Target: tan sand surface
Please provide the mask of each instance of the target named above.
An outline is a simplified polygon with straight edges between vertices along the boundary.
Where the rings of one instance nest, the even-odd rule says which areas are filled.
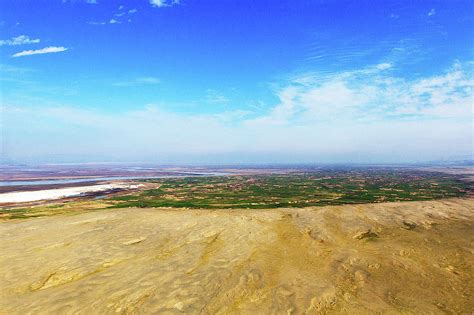
[[[294,209],[260,210],[213,210],[131,209],[115,209],[78,214],[6,221],[0,224],[0,309],[2,314],[178,314],[182,313],[225,314],[233,313],[250,314],[363,314],[379,312],[386,314],[471,313],[474,308],[474,199],[452,199],[448,200]]]

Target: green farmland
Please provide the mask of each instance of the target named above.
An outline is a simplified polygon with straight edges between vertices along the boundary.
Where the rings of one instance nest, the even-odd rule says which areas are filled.
[[[118,196],[109,199],[114,203],[111,207],[165,207],[223,209],[242,208],[261,209],[265,208],[296,207],[404,201],[427,200],[463,196],[469,190],[469,186],[454,176],[438,173],[398,170],[373,170],[364,169],[355,171],[333,170],[277,175],[211,177],[199,177],[147,180],[145,182],[156,184],[157,188],[143,191],[134,194]]]

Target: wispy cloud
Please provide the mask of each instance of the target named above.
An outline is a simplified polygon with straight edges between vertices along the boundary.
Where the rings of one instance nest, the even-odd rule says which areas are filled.
[[[124,81],[113,83],[113,86],[124,87],[132,86],[145,85],[155,85],[160,83],[160,79],[155,77],[147,76],[149,77],[139,77],[132,80]]]
[[[472,117],[472,109],[474,81],[460,64],[456,64],[447,72],[441,75],[413,80],[408,80],[394,76],[390,72],[393,65],[386,63],[373,66],[353,71],[347,71],[329,75],[311,74],[302,75],[293,79],[277,93],[280,103],[271,109],[268,115],[246,122],[252,124],[286,125],[295,123],[302,124],[307,123],[350,120],[355,121],[384,120],[428,119],[443,119],[453,117]]]
[[[122,11],[125,7],[122,5],[118,7],[118,12],[116,11],[113,15],[107,22],[105,21],[98,21],[100,22],[95,21],[91,21],[87,22],[87,24],[92,25],[97,25],[116,24],[120,24],[126,21],[131,23],[131,16],[138,12],[138,10],[136,9],[131,9],[127,11]]]
[[[178,0],[170,0],[172,1],[164,0],[150,0],[150,4],[154,7],[160,8],[165,7],[169,7],[171,6],[180,4],[180,1]]]
[[[43,54],[55,53],[62,52],[66,51],[68,49],[66,47],[56,46],[49,46],[51,47],[46,47],[41,49],[35,50],[27,50],[16,53],[13,55],[11,56],[14,57],[19,57],[32,55]]]
[[[432,16],[436,14],[436,12],[434,8],[432,8],[428,13],[427,15],[430,16]]]
[[[0,40],[0,46],[14,46],[28,44],[35,44],[40,42],[40,39],[32,39],[29,37],[25,35],[22,35],[6,40]]]
[[[392,64],[388,63],[382,63],[377,65],[374,67],[378,70],[384,70],[388,69],[392,67]]]
[[[152,77],[139,77],[141,78],[137,78],[136,81],[137,83],[148,84],[156,84],[160,83],[160,80],[158,78]]]
[[[96,0],[83,0],[84,3],[89,4],[98,4],[98,1]],[[67,3],[68,2],[72,3],[76,1],[77,0],[62,0],[63,3]]]
[[[5,73],[25,73],[33,71],[32,69],[20,67],[8,65],[6,64],[0,64],[0,72]]]
[[[107,23],[105,22],[98,22],[91,21],[87,22],[87,24],[92,25],[104,25]]]
[[[0,64],[0,81],[7,82],[15,83],[23,85],[25,84],[30,85],[36,83],[31,80],[31,74],[35,72],[33,69],[29,68],[20,67],[4,64]]]
[[[3,111],[8,132],[5,136],[5,144],[12,156],[21,158],[30,154],[33,146],[36,155],[51,154],[52,143],[57,150],[54,154],[120,156],[124,159],[135,159],[169,157],[174,161],[205,161],[199,158],[230,157],[229,162],[254,161],[266,161],[319,162],[357,161],[361,162],[430,160],[445,156],[447,151],[451,155],[472,155],[473,81],[470,70],[472,65],[455,64],[444,72],[436,75],[410,80],[395,76],[396,65],[379,64],[357,70],[328,75],[306,74],[285,83],[275,92],[280,101],[262,115],[240,110],[208,114],[192,114],[165,111],[159,106],[151,105],[128,111],[105,112],[95,109],[51,105],[41,106],[7,106]],[[130,82],[156,82],[150,77],[141,77]],[[31,117],[35,117],[35,124],[31,124]]]
[[[221,104],[228,103],[229,101],[229,99],[221,93],[213,89],[208,89],[206,92],[206,101],[207,103],[216,104]]]

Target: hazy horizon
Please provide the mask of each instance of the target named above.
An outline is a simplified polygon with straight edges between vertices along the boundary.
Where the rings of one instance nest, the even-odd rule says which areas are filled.
[[[352,166],[356,167],[387,166],[443,166],[474,166],[474,159],[471,157],[458,157],[460,158],[434,160],[416,161],[383,162],[385,161],[365,162],[330,161],[324,162],[310,161],[302,162],[298,161],[290,162],[278,161],[268,162],[262,161],[256,162],[234,161],[222,161],[221,163],[201,161],[191,162],[180,162],[175,159],[169,162],[163,162],[150,160],[148,161],[121,161],[93,160],[83,161],[62,159],[60,160],[48,160],[32,161],[28,160],[18,161],[2,161],[1,165],[8,166],[26,166],[30,167],[51,166],[101,166],[114,165],[128,167],[142,166],[153,167],[239,167],[298,167],[302,166],[311,167],[325,167]]]

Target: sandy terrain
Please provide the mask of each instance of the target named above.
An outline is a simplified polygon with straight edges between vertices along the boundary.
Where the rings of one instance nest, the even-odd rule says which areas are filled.
[[[442,313],[470,314],[474,307],[474,199],[453,199],[452,200],[273,210],[216,210],[120,209],[20,220],[6,221],[0,224],[0,293],[0,311],[5,314],[47,314],[162,313],[166,314],[193,313],[216,314],[238,313],[247,314],[323,314],[327,313],[360,314],[379,312],[390,314],[409,313],[413,314]]]

